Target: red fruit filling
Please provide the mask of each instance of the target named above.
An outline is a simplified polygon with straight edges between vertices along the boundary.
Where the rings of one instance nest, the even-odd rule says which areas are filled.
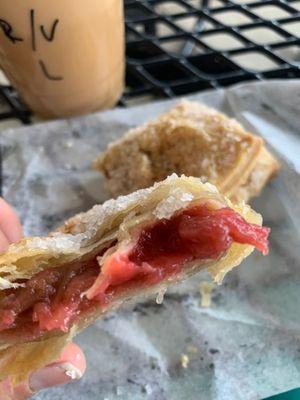
[[[204,203],[177,213],[172,218],[160,220],[142,229],[135,244],[125,249],[117,251],[107,258],[101,270],[97,261],[98,254],[91,260],[79,262],[68,266],[48,269],[37,274],[25,283],[25,287],[7,291],[7,295],[0,301],[0,331],[12,332],[17,329],[27,330],[36,334],[57,329],[67,332],[70,325],[83,313],[87,312],[94,307],[103,307],[112,300],[118,297],[125,290],[154,285],[167,278],[174,276],[179,273],[186,262],[216,260],[223,256],[233,242],[253,245],[265,255],[268,251],[268,239],[269,229],[245,221],[239,214],[228,208],[210,210]]]

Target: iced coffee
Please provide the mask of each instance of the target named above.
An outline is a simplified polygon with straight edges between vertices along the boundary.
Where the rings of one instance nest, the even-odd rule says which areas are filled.
[[[124,37],[123,0],[86,0],[82,1],[66,0],[0,0],[0,66],[12,84],[17,90],[28,107],[41,116],[53,118],[77,115],[111,107],[117,102],[123,90],[124,76]]]

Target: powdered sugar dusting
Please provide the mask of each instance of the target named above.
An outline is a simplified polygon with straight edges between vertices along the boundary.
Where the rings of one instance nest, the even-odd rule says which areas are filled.
[[[175,188],[170,191],[170,195],[159,203],[153,213],[158,219],[169,218],[177,211],[185,207],[194,199],[194,194],[184,191],[180,188]]]
[[[211,185],[208,181],[207,183],[206,181],[205,186],[208,190],[209,191],[213,193],[219,193],[219,192],[216,186],[212,184]]]
[[[32,250],[36,249],[49,251],[51,248],[56,251],[64,253],[71,253],[75,251],[79,250],[83,236],[83,235],[72,236],[63,234],[57,234],[59,233],[53,235],[53,237],[40,238],[38,237],[33,238],[27,243],[27,247]],[[17,246],[15,249],[18,250]]]

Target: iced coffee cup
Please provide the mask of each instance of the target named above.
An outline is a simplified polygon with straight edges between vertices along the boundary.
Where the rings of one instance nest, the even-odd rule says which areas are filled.
[[[111,107],[116,104],[122,93],[124,80],[124,37],[123,0],[0,0],[0,66],[13,86],[17,89],[24,102],[36,113],[47,118],[64,117],[83,114]]]

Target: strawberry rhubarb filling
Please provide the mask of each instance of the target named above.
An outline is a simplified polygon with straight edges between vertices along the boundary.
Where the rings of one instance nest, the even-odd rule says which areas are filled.
[[[32,332],[36,336],[46,331],[57,330],[67,332],[71,323],[84,313],[88,313],[94,307],[105,307],[122,293],[127,290],[156,285],[162,281],[176,276],[181,273],[186,264],[191,262],[204,263],[222,258],[233,242],[252,245],[264,254],[268,253],[268,228],[249,223],[233,210],[228,208],[210,209],[204,204],[200,204],[176,213],[169,219],[162,219],[141,229],[134,243],[124,249],[119,249],[106,258],[104,265],[100,268],[98,258],[101,254],[95,254],[93,258],[57,268],[53,267],[40,272],[24,283],[23,287],[6,291],[6,296],[0,300],[0,331],[13,332],[17,329]]]

